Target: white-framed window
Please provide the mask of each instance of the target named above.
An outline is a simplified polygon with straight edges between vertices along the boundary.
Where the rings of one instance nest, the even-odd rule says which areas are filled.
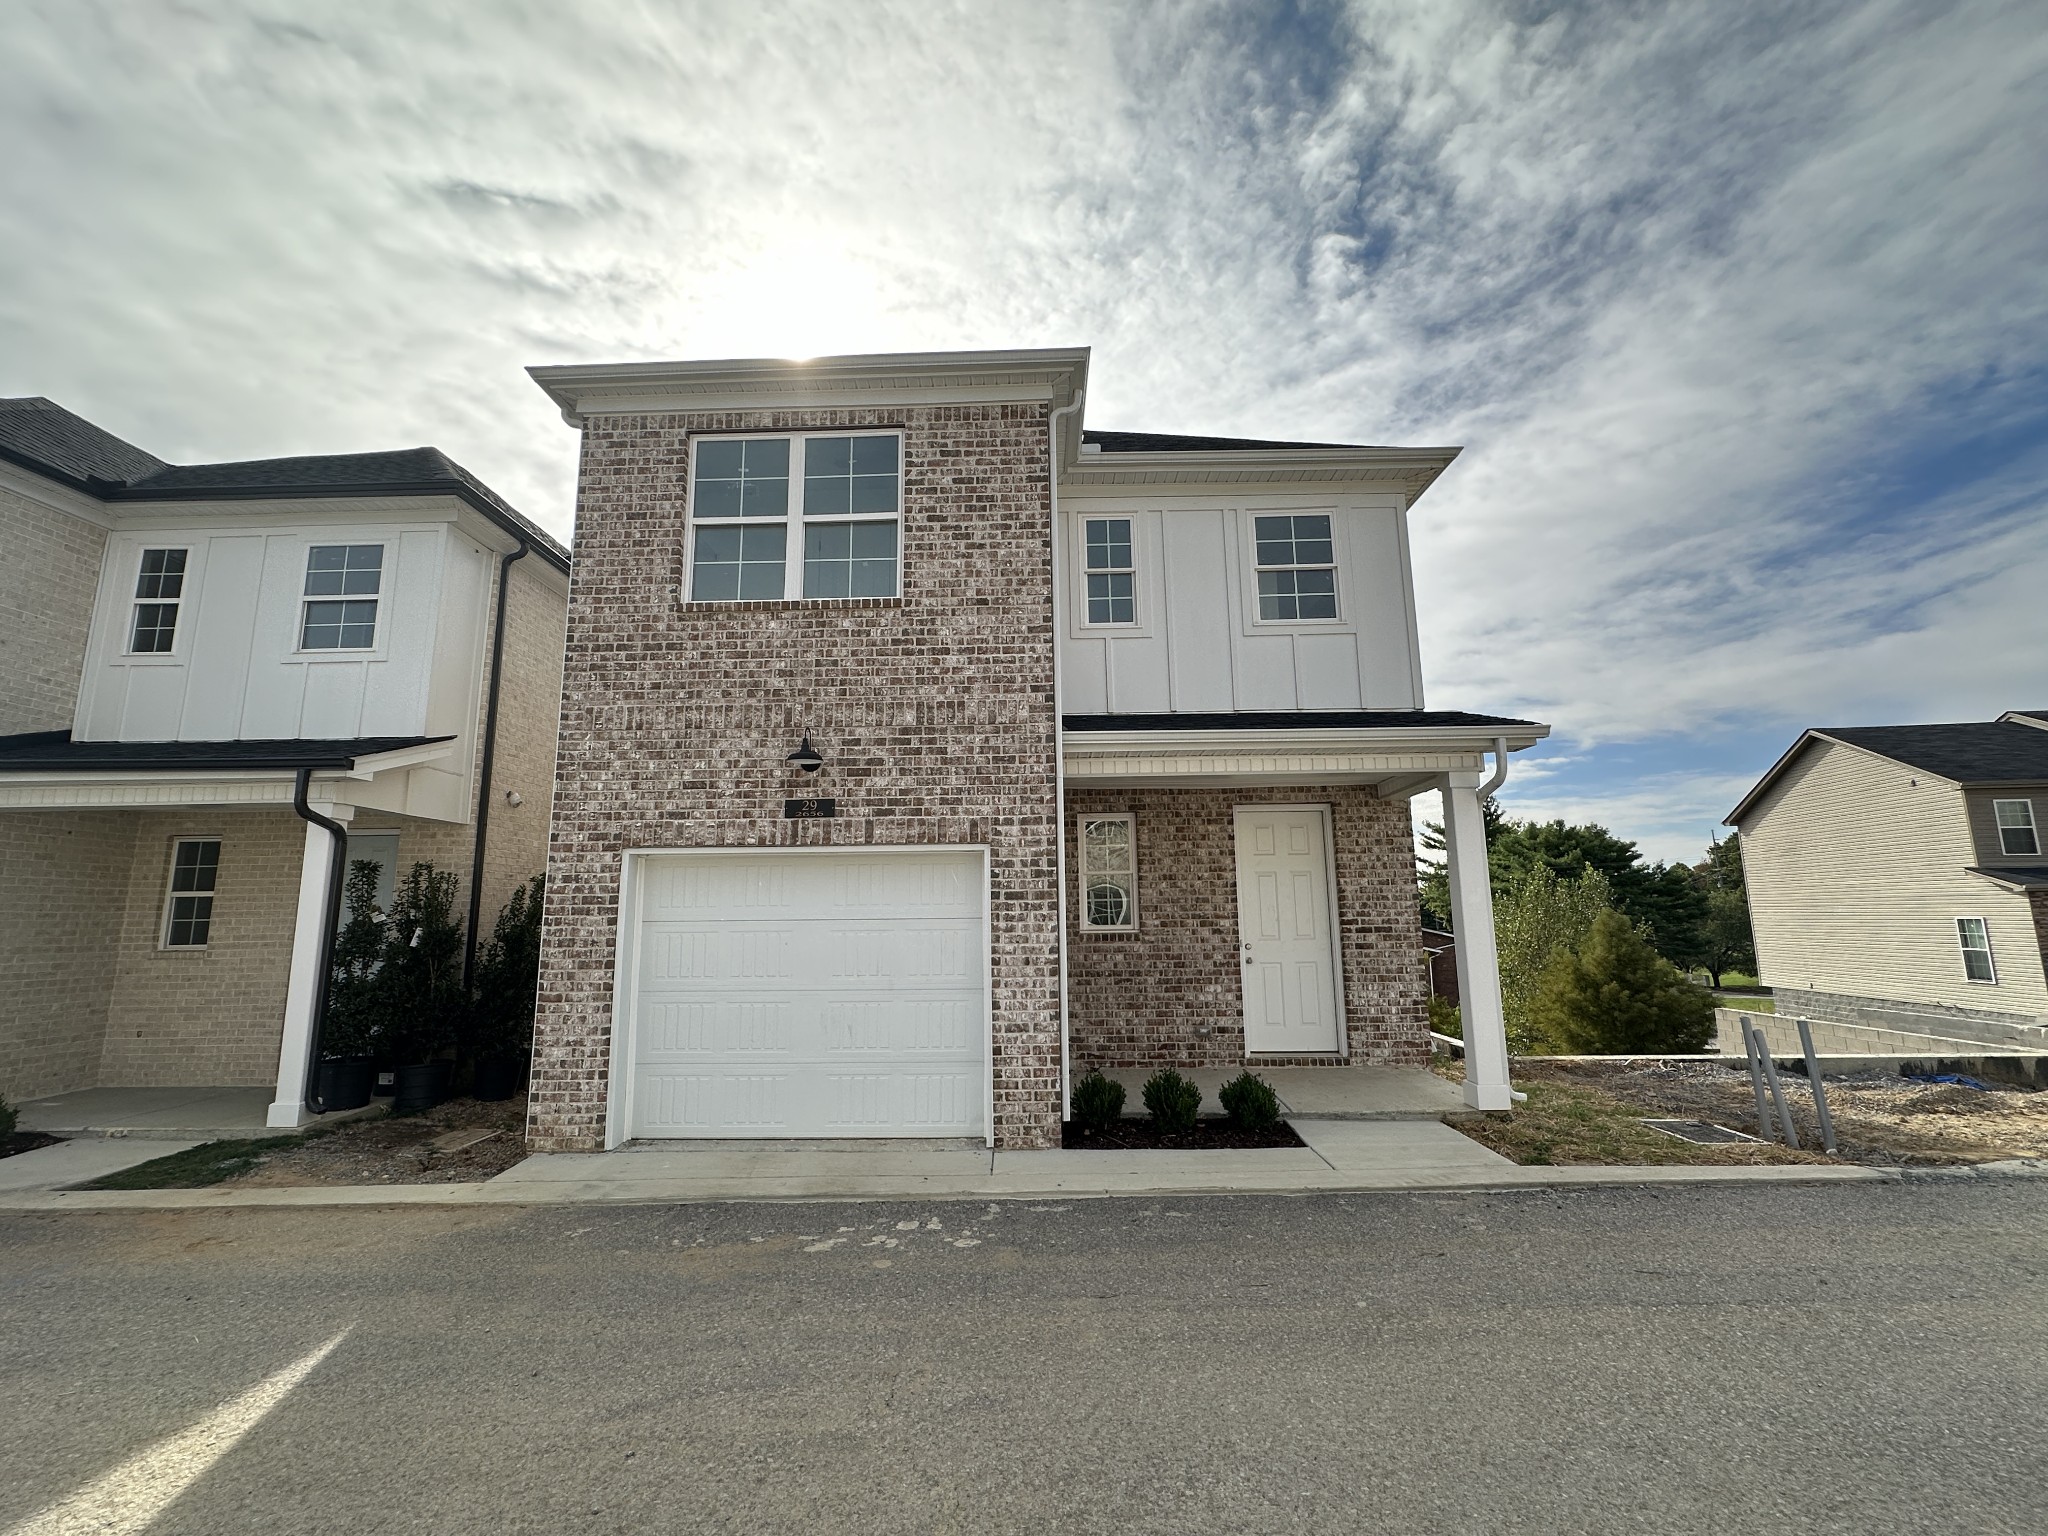
[[[1135,931],[1138,919],[1135,850],[1135,818],[1129,813],[1082,816],[1080,828],[1081,927],[1091,931]]]
[[[375,645],[384,551],[382,544],[316,545],[309,549],[303,597],[300,649],[305,650],[368,650]]]
[[[2034,856],[2042,852],[2031,799],[2000,799],[1993,802],[1994,816],[1998,830],[2001,852],[2008,856]]]
[[[170,882],[166,898],[162,944],[165,949],[203,949],[209,942],[221,846],[219,838],[181,838],[174,841]]]
[[[1085,622],[1090,626],[1134,625],[1137,621],[1134,590],[1135,572],[1131,519],[1126,517],[1085,518],[1084,523]]]
[[[142,550],[132,609],[129,654],[167,654],[173,650],[189,551],[183,548],[151,548]]]
[[[838,432],[746,437],[702,437],[694,440],[688,517],[690,540],[689,602],[894,597],[899,593],[902,434],[894,431]]]
[[[1967,981],[1996,985],[1996,975],[1986,920],[1978,917],[1958,917],[1955,921]]]
[[[1337,620],[1338,616],[1334,547],[1329,513],[1256,515],[1254,521],[1258,616],[1263,621]]]

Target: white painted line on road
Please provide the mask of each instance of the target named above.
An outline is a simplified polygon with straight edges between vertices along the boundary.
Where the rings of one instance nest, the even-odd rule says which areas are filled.
[[[142,1452],[69,1498],[12,1527],[6,1536],[133,1536],[151,1524],[180,1494],[224,1456],[280,1402],[349,1334],[347,1327],[324,1344],[223,1405],[193,1427]]]

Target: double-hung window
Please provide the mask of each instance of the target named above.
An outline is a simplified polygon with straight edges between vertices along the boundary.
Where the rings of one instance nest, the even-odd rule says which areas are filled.
[[[206,948],[209,941],[221,843],[218,839],[179,839],[174,844],[170,888],[167,896],[163,944],[165,948],[184,949]]]
[[[2003,799],[1994,801],[1994,812],[2002,854],[2009,856],[2035,856],[2041,852],[2031,799]]]
[[[300,646],[304,650],[368,650],[375,646],[384,547],[380,544],[313,546],[309,552],[305,582]]]
[[[1258,617],[1265,621],[1335,620],[1338,616],[1331,520],[1329,514],[1257,515],[1254,520],[1258,609]]]
[[[131,654],[160,654],[172,652],[181,603],[188,551],[182,548],[143,550],[135,592],[129,650]]]
[[[1083,817],[1081,823],[1080,854],[1082,894],[1082,928],[1095,931],[1134,930],[1137,926],[1134,818],[1130,813]]]
[[[746,438],[701,437],[694,444],[690,511],[692,551],[689,596],[691,602],[892,597],[899,591],[899,525],[901,506],[901,438],[890,433],[828,433]]]
[[[1084,551],[1086,590],[1086,622],[1090,625],[1129,625],[1135,623],[1134,568],[1131,518],[1091,518],[1084,521]]]
[[[1996,984],[1996,976],[1986,920],[1976,917],[1960,917],[1955,920],[1963,960],[1966,979],[1971,982]]]

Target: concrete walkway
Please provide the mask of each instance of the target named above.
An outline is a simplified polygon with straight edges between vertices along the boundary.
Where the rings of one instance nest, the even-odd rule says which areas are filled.
[[[1713,1183],[1887,1182],[1897,1176],[1848,1164],[1765,1167],[1521,1167],[1438,1122],[1413,1120],[1351,1121],[1301,1119],[1293,1123],[1307,1146],[1244,1152],[1003,1152],[968,1145],[821,1146],[799,1143],[705,1143],[680,1149],[631,1148],[611,1153],[535,1155],[487,1182],[460,1184],[234,1188],[146,1191],[0,1190],[0,1209],[68,1210],[407,1205],[677,1204],[701,1202],[798,1200],[1090,1198],[1121,1195],[1480,1190],[1566,1186]]]
[[[110,1137],[198,1142],[289,1133],[266,1126],[266,1116],[274,1094],[270,1087],[200,1087],[154,1088],[121,1087],[84,1089],[25,1102],[19,1108],[18,1129],[75,1138]],[[342,1111],[322,1118],[329,1123],[383,1113],[385,1107],[375,1102],[358,1110]]]
[[[172,1141],[153,1138],[87,1137],[63,1142],[0,1159],[0,1196],[62,1189],[198,1146],[199,1141]]]

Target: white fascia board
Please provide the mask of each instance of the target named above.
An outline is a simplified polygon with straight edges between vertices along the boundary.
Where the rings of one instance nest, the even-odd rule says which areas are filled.
[[[408,768],[418,764],[437,761],[452,756],[463,743],[459,735],[449,740],[356,757],[354,768],[346,773],[349,778],[367,780],[381,773]]]
[[[1548,737],[1551,729],[1542,723],[1501,728],[1443,727],[1388,729],[1349,727],[1268,729],[1087,731],[1069,730],[1065,735],[1067,756],[1296,755],[1308,751],[1397,756],[1420,753],[1432,756],[1486,754],[1497,739],[1506,738],[1510,751],[1520,751]]]
[[[1412,503],[1462,451],[1456,447],[1357,447],[1089,453],[1066,464],[1062,471],[1062,494],[1112,493],[1122,487],[1173,484],[1239,484],[1269,486],[1277,484],[1356,484],[1384,488],[1391,485],[1408,492]]]
[[[288,773],[165,773],[54,772],[48,773],[11,773],[0,777],[0,809],[136,809],[194,807],[251,808],[290,807],[294,797],[294,777]],[[326,783],[316,780],[308,799],[333,804],[336,786],[331,775]]]
[[[1088,348],[862,355],[808,359],[757,359],[538,366],[527,371],[576,427],[589,415],[765,409],[844,408],[914,402],[1067,402],[1085,387],[1089,356]]]
[[[446,523],[456,521],[467,504],[454,494],[437,494],[407,496],[197,499],[154,499],[125,501],[109,504],[116,528],[126,532],[169,527],[221,528],[240,533],[268,526],[291,528],[355,524]]]
[[[48,509],[76,517],[104,528],[112,528],[117,519],[111,508],[96,498],[9,462],[0,461],[0,488]]]

